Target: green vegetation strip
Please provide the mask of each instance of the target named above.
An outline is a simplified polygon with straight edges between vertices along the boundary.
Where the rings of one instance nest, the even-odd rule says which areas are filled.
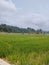
[[[13,64],[18,65],[49,65],[49,35],[43,34],[22,34],[20,33],[21,34],[16,33],[18,34],[14,33],[16,34],[12,33],[14,34],[10,33],[9,34],[7,33],[0,33],[0,58],[6,59],[8,61]]]

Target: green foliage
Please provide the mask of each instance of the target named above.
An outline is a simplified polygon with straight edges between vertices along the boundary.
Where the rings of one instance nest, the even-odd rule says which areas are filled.
[[[9,62],[14,64],[17,65],[49,65],[49,35],[41,34],[37,35],[39,34],[23,34],[17,33],[19,34],[9,33],[10,34],[6,33],[0,33],[0,58],[4,58],[9,61]]]
[[[30,28],[25,29],[27,28],[21,28],[14,26],[7,25],[5,24],[1,24],[0,27],[0,32],[6,32],[11,33],[9,32],[16,33],[31,33],[35,32],[35,30]]]

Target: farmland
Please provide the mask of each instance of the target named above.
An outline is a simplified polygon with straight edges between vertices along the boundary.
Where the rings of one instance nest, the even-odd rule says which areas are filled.
[[[0,33],[0,58],[2,58],[8,61],[9,63],[17,65],[49,65],[49,35],[47,34],[25,34],[19,33],[21,34],[17,33],[18,34],[14,33],[16,34],[12,33]]]

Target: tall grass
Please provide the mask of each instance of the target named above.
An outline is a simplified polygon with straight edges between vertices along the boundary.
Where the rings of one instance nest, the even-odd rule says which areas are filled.
[[[4,33],[0,33],[0,58],[4,58],[10,62],[11,63],[18,65],[49,65],[49,35],[47,35],[41,34],[43,35],[39,34],[40,35],[34,34],[14,34],[10,33],[12,34]]]

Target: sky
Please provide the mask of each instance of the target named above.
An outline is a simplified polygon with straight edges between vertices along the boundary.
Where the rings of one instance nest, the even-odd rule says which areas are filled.
[[[0,0],[0,24],[5,24],[9,25],[16,26],[23,28],[27,28],[28,27],[36,29],[41,29],[47,31],[49,31],[49,0]]]

